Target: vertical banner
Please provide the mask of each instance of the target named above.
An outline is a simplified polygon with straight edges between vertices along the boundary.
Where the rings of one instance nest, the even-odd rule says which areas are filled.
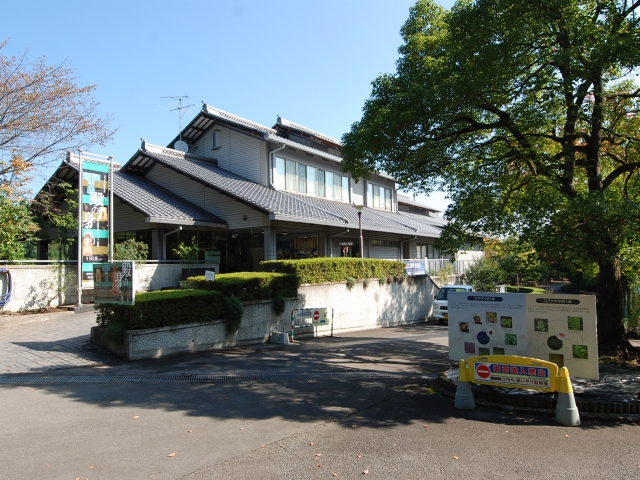
[[[81,209],[82,213],[81,226],[82,281],[93,281],[93,263],[104,263],[108,261],[109,251],[109,165],[85,161],[82,165],[82,176],[81,185],[82,189],[81,202]]]

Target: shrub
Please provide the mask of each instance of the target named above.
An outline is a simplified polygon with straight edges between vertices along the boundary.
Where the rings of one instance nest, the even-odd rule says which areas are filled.
[[[346,280],[347,287],[350,289],[355,285],[356,281],[356,279],[352,277],[347,277]]]
[[[393,276],[406,270],[404,262],[375,259],[343,258],[324,258],[293,260],[265,261],[260,263],[262,270],[266,272],[276,272],[297,275],[300,284],[315,284],[331,282],[343,282],[349,277],[356,279],[372,278],[390,275]]]
[[[128,239],[121,243],[115,244],[114,259],[119,261],[126,260],[140,261],[141,263],[145,263],[148,257],[149,247],[145,242],[138,242],[133,239]]]
[[[387,282],[387,278],[385,277],[380,277],[379,280],[380,285],[385,285]]]
[[[275,314],[278,315],[282,314],[285,311],[286,303],[285,297],[278,293],[273,297],[272,307]]]
[[[474,263],[469,266],[465,273],[465,282],[474,286],[477,291],[485,291],[490,292],[494,291],[496,285],[501,284],[501,272],[496,262],[489,258],[482,257],[477,259]]]
[[[190,277],[187,279],[189,288],[203,290],[214,290],[228,295],[237,297],[242,301],[265,300],[272,300],[278,294],[288,298],[297,297],[298,280],[295,275],[279,273],[261,272],[237,272],[239,273],[222,274],[216,275],[215,281],[207,281],[204,276]]]
[[[174,326],[191,323],[202,323],[217,319],[223,319],[228,333],[236,332],[242,319],[242,309],[238,309],[238,304],[243,307],[239,300],[214,291],[192,290],[173,290],[142,293],[137,295],[135,305],[106,304],[98,304],[93,307],[97,312],[97,323],[106,328],[106,333],[112,341],[122,341],[122,333],[126,330],[131,330]]]

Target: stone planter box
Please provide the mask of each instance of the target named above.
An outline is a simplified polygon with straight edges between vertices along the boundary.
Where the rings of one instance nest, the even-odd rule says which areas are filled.
[[[282,315],[274,315],[271,301],[244,302],[244,312],[239,331],[232,335],[226,335],[223,320],[151,329],[126,331],[122,346],[105,340],[102,327],[92,327],[91,342],[126,360],[160,357],[198,351],[269,342],[283,344],[288,343],[288,334],[292,330],[291,313],[294,308],[333,308],[333,325],[295,328],[295,340],[318,336],[385,327],[389,327],[424,322],[431,308],[434,289],[426,277],[410,279],[401,284],[381,284],[375,279],[367,283],[358,281],[351,289],[344,282],[300,286],[298,298],[287,299]]]

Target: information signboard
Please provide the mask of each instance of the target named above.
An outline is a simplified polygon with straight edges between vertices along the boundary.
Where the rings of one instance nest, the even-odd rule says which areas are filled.
[[[422,260],[404,260],[405,266],[405,273],[407,276],[411,276],[426,275],[426,271],[425,262]]]
[[[134,272],[135,266],[135,262],[116,262],[114,263],[101,263],[93,264],[94,292],[94,301],[96,304],[101,303],[113,303],[131,305],[135,304]]]
[[[596,322],[595,297],[590,295],[541,295],[512,293],[452,292],[448,295],[450,360],[467,359],[472,356],[503,355],[514,355],[534,358],[555,363],[559,368],[566,366],[575,378],[599,379]]]
[[[473,382],[481,384],[517,388],[525,388],[546,391],[555,391],[558,368],[555,363],[543,361],[536,359],[517,356],[493,356],[481,357],[477,356],[468,358],[467,363],[473,370]]]
[[[316,326],[323,326],[331,324],[331,317],[330,312],[333,310],[329,308],[299,308],[294,310],[293,317],[300,325],[306,324]]]

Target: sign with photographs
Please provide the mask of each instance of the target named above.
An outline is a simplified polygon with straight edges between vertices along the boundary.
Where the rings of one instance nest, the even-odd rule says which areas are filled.
[[[588,295],[544,295],[509,293],[451,292],[448,297],[449,317],[449,358],[456,361],[474,356],[499,355],[514,355],[535,358],[555,363],[560,368],[566,365],[572,377],[599,379],[595,297]]]
[[[93,269],[95,303],[113,303],[129,305],[135,305],[134,272],[135,262],[116,262],[114,263],[101,263],[93,264]]]
[[[81,183],[82,193],[81,197],[82,211],[81,241],[82,249],[82,281],[93,281],[93,264],[107,262],[109,251],[109,187],[108,183],[109,165],[85,161],[82,167],[82,179]]]

